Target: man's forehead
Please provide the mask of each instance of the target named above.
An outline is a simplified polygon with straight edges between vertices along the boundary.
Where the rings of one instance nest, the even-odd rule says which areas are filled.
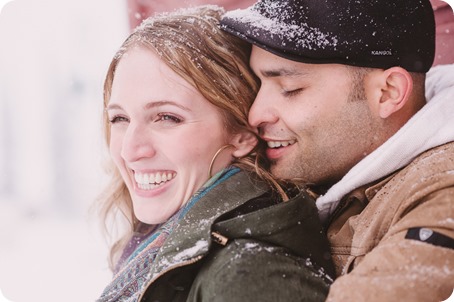
[[[294,76],[304,76],[309,74],[310,64],[307,64],[293,61],[280,57],[260,48],[254,45],[251,54],[250,63],[251,67],[256,74],[260,76],[269,77],[274,77],[285,76],[289,77]]]

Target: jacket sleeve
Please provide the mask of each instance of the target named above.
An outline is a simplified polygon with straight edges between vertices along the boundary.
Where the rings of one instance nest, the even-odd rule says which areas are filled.
[[[314,268],[309,260],[296,257],[289,254],[282,248],[266,245],[261,242],[243,239],[236,239],[207,259],[208,262],[199,273],[193,284],[188,301],[197,301],[201,302],[210,301],[261,301],[265,302],[288,301],[325,301],[329,286],[330,280],[321,269]]]
[[[375,247],[366,255],[351,259],[347,266],[354,267],[351,271],[335,280],[330,289],[327,301],[331,302],[340,301],[445,301],[451,294],[454,287],[454,193],[454,188],[449,188],[429,195],[417,205],[413,207],[408,207],[397,217],[395,222]]]

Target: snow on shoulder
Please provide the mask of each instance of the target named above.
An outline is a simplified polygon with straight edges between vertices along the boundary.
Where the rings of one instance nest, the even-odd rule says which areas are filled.
[[[207,249],[209,245],[207,241],[204,240],[200,240],[196,242],[196,244],[192,247],[184,250],[173,257],[173,260],[177,262],[182,260],[183,259],[188,259],[193,257],[201,251]]]

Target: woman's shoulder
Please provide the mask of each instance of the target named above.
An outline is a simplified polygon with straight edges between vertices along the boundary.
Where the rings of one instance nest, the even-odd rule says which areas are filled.
[[[283,247],[273,245],[266,242],[249,239],[237,239],[215,253],[209,255],[197,276],[191,288],[187,301],[298,301],[304,296],[306,301],[325,301],[331,279],[323,270],[312,264],[310,260],[291,254]],[[286,291],[275,290],[283,287]],[[263,286],[263,280],[266,280],[266,286]]]

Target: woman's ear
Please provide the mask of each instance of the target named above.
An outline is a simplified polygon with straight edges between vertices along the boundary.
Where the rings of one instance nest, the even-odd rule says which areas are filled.
[[[386,119],[396,112],[403,108],[409,99],[413,86],[413,81],[411,76],[408,71],[400,67],[393,67],[383,71],[381,75],[383,77],[381,83],[381,93],[377,109],[380,117]]]
[[[234,146],[235,150],[231,153],[234,157],[239,158],[243,157],[250,153],[257,144],[258,140],[255,134],[251,132],[247,131],[243,131],[243,132],[233,135],[232,140],[231,138],[230,144]]]

